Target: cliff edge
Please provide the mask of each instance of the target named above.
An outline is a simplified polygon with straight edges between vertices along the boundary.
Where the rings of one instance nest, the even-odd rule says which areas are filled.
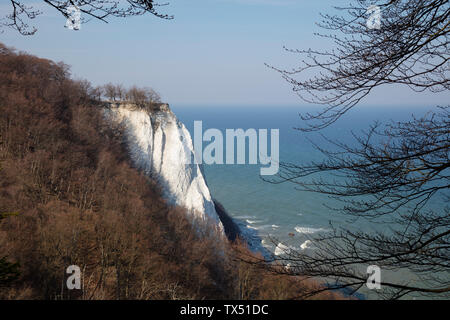
[[[224,227],[216,211],[215,206],[200,166],[194,162],[194,151],[191,137],[188,131],[166,104],[156,104],[142,108],[130,103],[105,102],[105,114],[110,120],[121,123],[124,127],[127,145],[133,165],[158,181],[162,187],[163,195],[169,204],[184,207],[197,220],[215,224],[218,228],[220,233],[224,236]]]

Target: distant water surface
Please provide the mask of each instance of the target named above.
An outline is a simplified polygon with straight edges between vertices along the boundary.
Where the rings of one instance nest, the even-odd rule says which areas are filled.
[[[300,248],[310,236],[318,232],[325,232],[330,229],[330,223],[336,226],[344,226],[369,231],[379,227],[364,220],[350,221],[348,217],[327,208],[324,203],[329,206],[342,205],[323,195],[295,190],[295,185],[290,183],[272,184],[263,181],[260,176],[260,164],[257,165],[204,165],[205,174],[212,196],[222,203],[231,216],[241,224],[256,231],[263,240],[264,245],[271,251],[275,249],[268,237],[275,238],[280,242]],[[323,146],[328,146],[318,133],[303,133],[293,128],[303,126],[298,112],[321,110],[297,106],[285,107],[226,107],[216,107],[172,106],[170,107],[193,135],[193,125],[195,120],[202,120],[203,131],[213,127],[221,130],[225,139],[225,129],[280,129],[280,162],[303,163],[321,159],[322,155],[311,144],[311,140]],[[363,130],[367,130],[374,121],[399,121],[411,119],[411,115],[421,116],[433,108],[410,107],[361,107],[352,110],[333,125],[320,132],[326,136],[351,145],[355,142],[351,132],[359,133]]]

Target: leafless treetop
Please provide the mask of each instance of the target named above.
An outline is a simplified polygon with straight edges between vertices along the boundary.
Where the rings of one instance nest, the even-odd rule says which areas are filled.
[[[378,3],[381,13],[381,28],[368,28],[367,23],[369,16],[368,9],[374,1],[356,0],[352,6],[335,8],[343,14],[337,15],[322,14],[323,21],[318,25],[327,31],[327,34],[317,34],[334,42],[334,50],[326,51],[285,49],[300,56],[302,61],[300,67],[289,70],[274,68],[293,86],[293,90],[306,102],[327,105],[320,113],[303,115],[303,120],[311,120],[303,130],[314,130],[323,128],[334,122],[343,114],[358,103],[377,87],[387,84],[403,84],[418,92],[428,90],[435,92],[448,90],[449,56],[450,7],[447,0],[385,0]]]
[[[169,15],[159,13],[155,7],[167,5],[167,3],[158,4],[151,0],[42,0],[43,3],[58,11],[61,15],[67,19],[70,17],[70,9],[72,6],[78,8],[82,14],[81,19],[81,23],[86,22],[90,19],[96,19],[104,22],[108,22],[108,18],[113,17],[126,17],[143,15],[149,13],[163,19],[172,19],[173,17]],[[28,5],[21,0],[8,0],[11,4],[11,11],[0,20],[0,25],[12,28],[16,30],[23,35],[32,35],[37,31],[36,27],[29,25],[30,21],[34,19],[43,12],[36,8],[34,4]]]

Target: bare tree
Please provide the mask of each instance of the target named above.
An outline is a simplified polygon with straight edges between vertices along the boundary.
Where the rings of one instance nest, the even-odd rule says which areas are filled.
[[[333,231],[310,238],[315,248],[311,250],[288,249],[283,255],[273,257],[276,268],[294,276],[318,277],[329,280],[329,285],[318,290],[351,288],[355,291],[365,285],[367,278],[366,270],[360,266],[377,265],[383,270],[398,271],[408,269],[422,280],[417,284],[398,279],[392,280],[381,279],[381,296],[388,298],[399,298],[409,293],[450,295],[450,242],[449,187],[450,113],[448,107],[441,107],[425,116],[406,121],[384,124],[376,123],[360,136],[354,134],[356,146],[325,138],[334,145],[333,151],[314,145],[325,157],[324,161],[301,164],[295,163],[282,163],[279,175],[269,181],[275,183],[292,182],[301,190],[326,194],[343,204],[331,208],[356,219],[366,219],[372,226],[383,225],[382,230],[364,231],[332,226]],[[327,105],[320,113],[301,115],[306,124],[301,131],[319,130],[332,124],[369,94],[375,88],[385,84],[404,84],[416,91],[439,92],[449,90],[449,20],[450,8],[447,0],[375,1],[356,0],[352,6],[337,9],[343,12],[338,16],[323,15],[322,27],[331,32],[323,37],[331,39],[336,45],[335,50],[324,52],[313,50],[288,50],[303,56],[303,66],[293,71],[277,69],[294,87],[294,91],[306,101]],[[367,26],[367,8],[375,2],[382,12],[381,27],[372,29]]]
[[[131,88],[127,90],[126,95],[127,100],[136,104],[137,105],[142,107],[150,104],[159,103],[161,102],[161,99],[158,93],[151,88],[148,87],[144,88],[139,88],[135,86],[132,86]]]
[[[109,100],[114,101],[118,98],[118,94],[117,90],[116,85],[112,84],[113,83],[109,83],[104,86],[104,91],[105,95]]]
[[[123,100],[125,99],[126,91],[122,84],[117,84],[115,87],[117,97],[119,100]]]
[[[336,46],[334,50],[328,51],[285,49],[300,56],[303,64],[293,70],[287,70],[276,68],[288,82],[293,85],[293,89],[304,101],[328,106],[316,114],[304,114],[302,120],[309,120],[303,131],[320,129],[334,122],[342,115],[358,103],[377,87],[387,84],[403,84],[418,92],[428,90],[434,92],[449,90],[448,76],[449,66],[449,22],[450,8],[447,0],[380,0],[376,1],[356,0],[353,6],[337,9],[344,12],[341,16],[322,15],[324,20],[318,25],[330,33],[319,35],[332,41]],[[382,14],[380,28],[368,29],[367,22],[369,17],[367,10],[373,3],[377,4]]]
[[[127,100],[131,102],[137,104],[135,105],[141,106],[145,105],[147,103],[147,99],[145,90],[139,88],[135,86],[133,86],[129,89],[128,89],[126,94]]]
[[[0,288],[6,286],[10,284],[18,278],[20,274],[20,264],[16,262],[17,263],[12,263],[7,261],[7,257],[0,257]],[[0,212],[0,221],[5,218],[9,216],[16,216],[19,214],[15,212],[11,213],[4,213]],[[0,169],[1,171],[1,166]]]
[[[153,103],[161,103],[161,98],[159,94],[154,89],[150,88],[146,87],[148,88],[144,88],[148,102]]]
[[[90,19],[96,19],[107,23],[109,17],[126,17],[143,15],[149,13],[163,19],[173,19],[173,16],[159,13],[156,9],[157,6],[167,5],[167,3],[161,4],[155,3],[154,0],[44,0],[42,2],[60,13],[64,18],[69,19],[71,16],[70,8],[77,8],[81,14],[81,23],[87,22]],[[23,35],[32,35],[38,30],[33,26],[29,26],[29,20],[33,20],[42,13],[35,5],[27,5],[21,0],[8,0],[11,4],[11,12],[0,20],[0,25],[12,28],[16,30]]]

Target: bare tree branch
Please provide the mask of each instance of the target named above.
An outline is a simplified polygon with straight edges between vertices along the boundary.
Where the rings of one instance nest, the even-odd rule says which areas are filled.
[[[271,67],[281,73],[282,77],[292,85],[295,92],[306,102],[327,105],[323,110],[315,114],[304,114],[301,119],[308,121],[302,130],[309,131],[323,128],[333,123],[341,116],[361,101],[377,87],[388,84],[403,84],[418,92],[426,91],[439,92],[449,89],[448,75],[449,69],[449,22],[450,8],[447,0],[414,0],[380,1],[356,0],[353,6],[343,8],[335,7],[344,14],[336,16],[323,15],[323,21],[318,25],[331,33],[318,35],[335,43],[335,49],[328,51],[285,49],[289,52],[299,55],[302,63],[300,67],[289,70]],[[382,10],[381,29],[369,29],[366,24],[368,19],[367,8],[375,2]]]
[[[159,13],[155,7],[168,5],[168,3],[159,4],[154,2],[154,0],[43,0],[43,2],[60,13],[66,19],[70,18],[70,7],[78,8],[82,14],[81,23],[87,22],[89,18],[96,19],[107,23],[109,17],[126,17],[143,15],[149,13],[163,19],[173,19],[173,16]],[[0,22],[1,25],[14,29],[23,35],[33,35],[37,30],[34,26],[30,26],[26,21],[35,19],[39,15],[43,13],[41,11],[34,9],[32,5],[26,6],[22,0],[10,0],[12,12],[6,15]]]
[[[306,294],[311,295],[330,289],[351,289],[356,292],[367,282],[366,266],[375,264],[385,271],[400,272],[408,270],[421,280],[415,284],[400,278],[382,279],[380,295],[385,298],[396,299],[412,294],[450,296],[450,209],[448,205],[450,198],[450,112],[448,106],[410,120],[385,124],[375,123],[362,134],[353,133],[354,143],[349,144],[322,136],[329,146],[325,148],[313,143],[316,149],[321,152],[326,160],[307,163],[282,163],[277,177],[265,180],[274,183],[292,182],[299,190],[326,194],[338,204],[328,208],[350,217],[351,221],[363,220],[369,222],[370,230],[359,231],[349,228],[331,226],[331,231],[307,237],[314,246],[311,250],[287,244],[280,246],[282,254],[274,255],[270,261],[258,261],[275,272],[322,279],[329,284]],[[298,129],[302,131],[316,131],[331,125],[380,85],[403,84],[418,92],[427,90],[437,92],[449,90],[449,22],[450,8],[447,0],[377,1],[356,0],[352,6],[338,9],[342,12],[341,16],[324,15],[321,26],[332,33],[324,36],[334,42],[335,50],[323,52],[312,50],[287,50],[302,56],[302,67],[288,71],[276,68],[305,101],[327,105],[320,113],[302,115],[307,126]],[[375,3],[383,10],[381,29],[371,29],[366,26],[367,17],[366,8]],[[278,246],[278,240],[273,239],[273,243]]]

